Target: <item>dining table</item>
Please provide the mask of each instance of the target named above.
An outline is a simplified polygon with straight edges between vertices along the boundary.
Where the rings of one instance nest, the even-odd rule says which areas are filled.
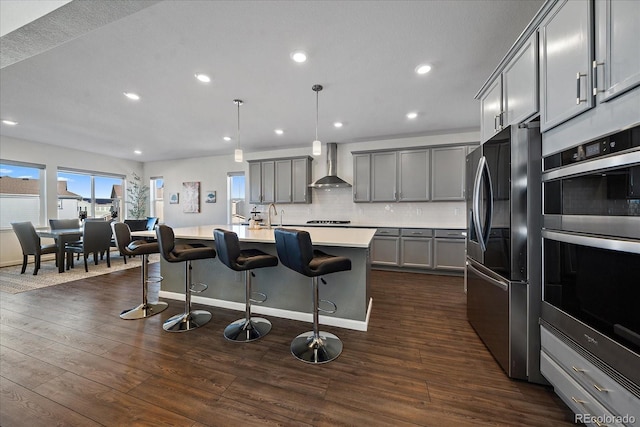
[[[36,230],[37,234],[41,237],[51,238],[55,239],[57,246],[57,251],[58,267],[59,273],[65,273],[65,247],[67,243],[71,243],[80,240],[83,235],[83,228],[73,228],[71,229],[40,229]]]

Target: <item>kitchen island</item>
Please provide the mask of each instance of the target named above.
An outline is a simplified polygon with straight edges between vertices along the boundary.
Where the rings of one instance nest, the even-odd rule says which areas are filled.
[[[296,226],[292,228],[309,232],[315,249],[334,255],[349,257],[352,263],[352,270],[324,276],[326,284],[320,284],[320,298],[334,302],[337,307],[336,313],[320,313],[320,324],[366,331],[372,303],[369,286],[370,260],[370,244],[377,229],[361,228],[306,227]],[[255,276],[252,280],[252,291],[267,294],[267,300],[260,304],[252,304],[252,312],[258,314],[312,322],[312,303],[311,280],[279,264],[275,267],[254,270]],[[205,291],[192,295],[192,302],[211,306],[244,311],[245,286],[243,273],[231,270],[217,259],[192,261],[192,282],[209,285]],[[236,232],[242,248],[255,248],[276,256],[274,229],[264,228],[253,230],[243,225],[209,225],[178,228],[173,229],[177,243],[196,242],[214,246],[213,229],[219,228]],[[169,263],[161,258],[161,274],[164,278],[161,285],[160,297],[184,301],[184,263]],[[134,236],[154,236],[153,232],[132,232]],[[321,308],[331,309],[330,304],[320,303]]]

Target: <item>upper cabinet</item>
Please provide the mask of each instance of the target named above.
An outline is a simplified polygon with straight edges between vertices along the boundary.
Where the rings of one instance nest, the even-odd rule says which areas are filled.
[[[465,165],[465,158],[468,150],[466,145],[426,148],[421,148],[393,151],[384,151],[353,153],[354,175],[353,198],[354,202],[411,202],[442,201],[464,201]]]
[[[311,203],[311,193],[308,188],[311,177],[311,167],[312,157],[303,157],[249,161],[249,185],[250,203],[255,204],[282,203]]]
[[[519,49],[503,70],[482,93],[480,98],[481,106],[481,138],[483,143],[489,139],[507,126],[519,123],[524,121],[538,112],[538,80],[537,69],[538,47],[537,34],[535,31]]]
[[[432,201],[460,201],[465,200],[465,175],[467,146],[458,146],[456,147],[445,147],[433,148],[431,151],[432,160],[431,165],[432,177]]]
[[[594,40],[592,26],[592,3],[588,1],[572,1],[564,0],[558,2],[540,26],[540,45],[541,111],[541,129],[545,131],[593,107],[592,84],[592,48]]]
[[[640,36],[638,32],[640,28],[640,1],[622,1],[600,0],[595,2],[596,28],[596,34],[595,57],[592,65],[593,71],[593,93],[596,97],[596,102],[605,102],[640,84]]]
[[[408,150],[398,152],[399,171],[398,176],[398,201],[405,201],[409,202],[422,201],[428,201],[430,198],[430,184],[431,180],[430,165],[430,159],[431,151],[428,149],[420,150]]]

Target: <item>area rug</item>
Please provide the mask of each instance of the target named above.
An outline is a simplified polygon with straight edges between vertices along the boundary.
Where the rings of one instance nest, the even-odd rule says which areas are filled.
[[[0,268],[0,292],[4,292],[14,294],[33,290],[68,282],[111,273],[141,266],[142,257],[127,258],[127,264],[124,264],[123,258],[118,253],[112,253],[111,258],[111,268],[107,267],[106,260],[101,260],[97,266],[94,264],[91,255],[89,258],[88,274],[84,269],[83,260],[75,261],[75,268],[70,269],[61,274],[59,273],[54,261],[43,261],[37,275],[33,275],[33,263],[29,263],[24,274],[20,274],[21,269],[21,265],[11,266]],[[159,255],[153,253],[149,258],[150,263],[159,262]]]

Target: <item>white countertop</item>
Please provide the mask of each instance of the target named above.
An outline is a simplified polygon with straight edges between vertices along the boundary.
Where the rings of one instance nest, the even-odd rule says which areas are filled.
[[[307,231],[310,235],[313,244],[319,246],[328,246],[349,247],[368,248],[371,241],[376,231],[376,228],[340,228],[324,226],[318,227],[291,226],[290,228]],[[219,228],[235,232],[241,242],[271,243],[275,243],[274,229],[263,228],[252,230],[246,225],[205,225],[203,226],[195,226],[175,228],[173,230],[176,238],[184,239],[213,240],[213,229]],[[149,237],[155,237],[155,232],[151,231],[132,232],[132,236]]]

